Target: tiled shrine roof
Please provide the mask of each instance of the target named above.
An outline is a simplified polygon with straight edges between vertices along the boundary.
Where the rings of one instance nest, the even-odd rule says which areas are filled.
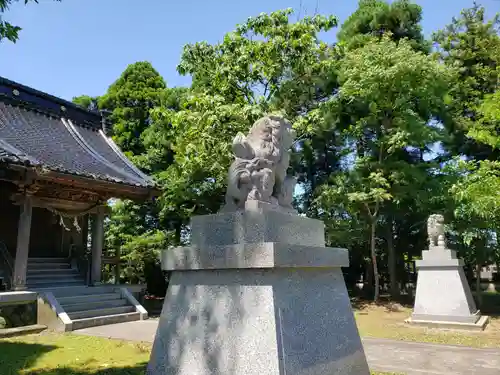
[[[69,102],[0,77],[0,161],[10,163],[43,168],[52,171],[104,181],[145,188],[154,187],[153,180],[136,168],[102,130],[102,118],[99,113],[89,111]]]

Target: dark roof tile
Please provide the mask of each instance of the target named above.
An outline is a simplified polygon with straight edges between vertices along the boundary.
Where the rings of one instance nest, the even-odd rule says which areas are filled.
[[[98,126],[89,127],[80,125],[64,115],[40,112],[40,107],[32,108],[24,102],[19,105],[9,96],[6,101],[4,97],[0,96],[0,160],[15,163],[29,164],[35,166],[42,166],[50,170],[62,172],[91,178],[144,187],[154,187],[152,180],[138,170],[104,134]]]

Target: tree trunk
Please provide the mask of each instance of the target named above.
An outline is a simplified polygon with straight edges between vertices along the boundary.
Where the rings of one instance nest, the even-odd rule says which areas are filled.
[[[376,226],[376,222],[374,219],[371,224],[371,238],[370,242],[371,252],[371,257],[373,270],[374,284],[374,301],[378,303],[379,297],[380,287],[379,285],[380,283],[378,271],[377,260],[375,248]]]
[[[387,232],[387,236],[386,241],[387,239],[388,257],[388,268],[390,283],[390,293],[392,299],[397,299],[400,294],[400,289],[398,284],[397,265],[397,261],[394,246],[393,235],[393,221],[391,217],[388,222]]]
[[[478,260],[476,263],[476,294],[479,307],[481,307],[482,303],[482,299],[481,282],[480,271],[481,273],[481,264]]]
[[[371,257],[365,260],[365,271],[363,283],[363,293],[367,298],[373,294],[373,283],[374,285],[373,276],[373,269],[371,259]]]

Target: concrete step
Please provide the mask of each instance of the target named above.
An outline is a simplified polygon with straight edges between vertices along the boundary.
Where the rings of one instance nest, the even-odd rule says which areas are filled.
[[[31,264],[28,264],[27,269],[28,271],[33,270],[40,270],[47,269],[51,270],[60,269],[71,269],[71,265],[68,263],[35,263]]]
[[[46,257],[42,257],[40,258],[28,258],[28,265],[36,263],[68,263],[70,262],[68,258],[62,258]]]
[[[79,270],[72,268],[60,268],[52,269],[46,268],[43,268],[39,269],[28,269],[27,271],[27,275],[52,275],[71,274],[79,274]]]
[[[134,321],[140,320],[140,313],[136,312],[131,312],[129,313],[119,314],[79,319],[72,320],[72,330],[84,329],[85,328],[104,325],[121,323],[125,322]]]
[[[75,280],[62,279],[62,281],[55,282],[50,280],[45,280],[40,281],[38,280],[34,282],[30,280],[27,284],[27,288],[36,290],[43,289],[48,291],[52,291],[54,289],[64,287],[84,287],[85,282],[81,279],[73,279]]]
[[[75,320],[89,318],[99,317],[111,315],[115,315],[129,313],[136,311],[134,306],[118,306],[120,307],[115,307],[100,309],[90,310],[67,312],[68,315],[71,320]]]
[[[114,293],[117,288],[115,285],[90,286],[82,285],[58,285],[54,287],[49,285],[48,287],[40,287],[36,289],[41,292],[46,291],[52,292],[57,299],[67,297],[93,295]]]
[[[108,309],[118,307],[124,307],[128,305],[128,301],[125,299],[113,299],[111,300],[105,300],[89,302],[72,304],[62,304],[60,300],[58,300],[63,308],[68,314],[76,312],[100,310]]]
[[[74,280],[79,280],[83,281],[83,277],[78,273],[66,274],[41,274],[43,275],[38,274],[32,275],[33,274],[28,274],[26,279],[28,284],[31,283],[50,281],[57,283],[62,282]]]
[[[65,297],[57,297],[58,302],[62,305],[67,305],[91,303],[103,301],[109,301],[120,300],[122,297],[120,293],[104,293],[102,294],[94,294],[80,295],[76,295]]]

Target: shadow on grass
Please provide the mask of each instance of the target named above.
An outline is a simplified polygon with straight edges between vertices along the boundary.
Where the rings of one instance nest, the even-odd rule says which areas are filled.
[[[29,368],[34,365],[37,359],[43,355],[57,349],[58,346],[37,344],[19,343],[0,340],[0,375],[18,375],[23,373],[23,369]],[[114,367],[99,369],[93,369],[85,370],[66,367],[57,368],[25,372],[25,374],[34,375],[144,375],[146,369],[147,363],[142,363],[131,367],[122,367],[118,368]]]
[[[56,346],[36,344],[17,343],[13,342],[3,341],[0,340],[0,374],[5,375],[15,375],[19,374],[21,369],[29,367],[34,364],[37,359],[42,355],[56,349]]]
[[[87,370],[75,369],[66,367],[47,370],[42,370],[29,372],[29,375],[144,375],[147,367],[147,363],[143,363],[138,365],[130,367],[110,367],[110,368],[95,370],[97,369]]]

